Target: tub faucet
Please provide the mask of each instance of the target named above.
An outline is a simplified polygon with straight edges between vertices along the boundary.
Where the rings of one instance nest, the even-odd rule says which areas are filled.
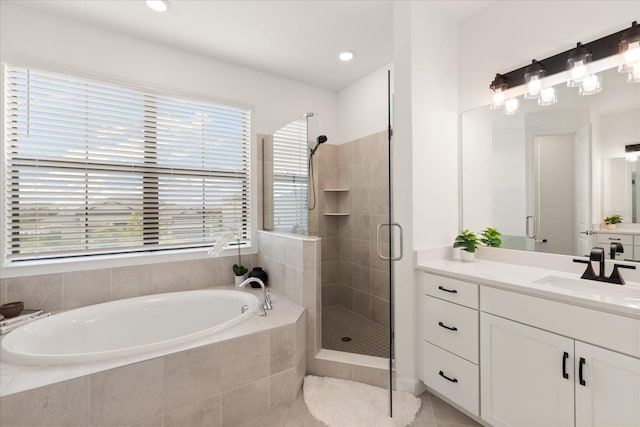
[[[263,291],[264,296],[264,300],[262,306],[262,310],[258,313],[260,317],[266,315],[266,310],[272,310],[272,304],[269,292],[266,288],[264,282],[260,279],[256,277],[250,277],[238,285],[238,287],[242,288],[253,282],[258,283],[261,287]]]

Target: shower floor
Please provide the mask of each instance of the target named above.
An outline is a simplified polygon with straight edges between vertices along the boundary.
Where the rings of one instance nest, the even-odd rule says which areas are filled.
[[[323,310],[322,315],[322,347],[327,349],[387,358],[389,357],[389,329],[366,318],[352,311],[341,305],[334,305]],[[344,341],[342,337],[350,337],[351,341]]]

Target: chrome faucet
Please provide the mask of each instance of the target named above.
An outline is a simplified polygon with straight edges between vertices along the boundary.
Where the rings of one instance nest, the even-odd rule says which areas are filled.
[[[261,307],[261,311],[259,312],[259,316],[266,316],[266,310],[272,310],[272,303],[269,292],[266,288],[264,282],[260,279],[256,277],[249,277],[237,286],[242,288],[253,282],[258,283],[261,287],[263,291],[264,296],[264,300]]]
[[[622,285],[626,284],[620,273],[619,268],[636,269],[636,267],[634,266],[619,264],[615,264],[611,275],[606,277],[605,268],[605,250],[600,247],[593,247],[588,260],[573,259],[574,262],[589,264],[580,279],[592,280]],[[597,262],[599,266],[599,271],[597,276],[593,268],[592,262]],[[612,258],[615,258],[614,250],[619,253],[618,249],[612,246],[611,249]]]

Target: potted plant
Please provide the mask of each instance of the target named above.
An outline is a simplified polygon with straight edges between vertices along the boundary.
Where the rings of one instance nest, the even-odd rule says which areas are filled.
[[[605,224],[607,229],[611,230],[616,229],[617,225],[618,224],[622,222],[622,218],[620,214],[615,214],[613,215],[607,216],[602,220]]]
[[[502,242],[499,237],[502,234],[495,229],[491,227],[487,227],[486,229],[482,231],[480,239],[479,239],[481,243],[488,247],[500,247]]]
[[[461,252],[461,257],[463,261],[471,261],[474,259],[474,255],[478,245],[479,240],[477,236],[472,232],[467,229],[463,230],[460,230],[458,236],[456,236],[453,246],[455,248],[462,248]]]

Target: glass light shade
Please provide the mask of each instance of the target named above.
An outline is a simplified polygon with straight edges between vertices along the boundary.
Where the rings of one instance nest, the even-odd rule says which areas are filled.
[[[496,90],[492,92],[492,102],[490,108],[493,110],[498,110],[502,108],[504,104],[505,98],[504,92],[500,89],[496,89]]]
[[[588,76],[587,67],[585,61],[577,61],[573,63],[573,66],[569,70],[569,79],[567,83],[568,87],[577,87],[581,86],[583,79]]]
[[[505,109],[504,113],[507,115],[512,115],[516,113],[519,107],[519,102],[517,98],[512,98],[505,101],[504,104]]]
[[[542,87],[542,82],[538,76],[531,76],[528,83],[526,84],[527,90],[525,94],[525,99],[537,99],[540,95]]]
[[[539,98],[538,99],[538,105],[543,106],[553,105],[553,104],[557,103],[557,97],[556,92],[554,87],[548,87],[541,89]]]
[[[627,162],[637,162],[638,160],[638,154],[632,153],[627,153],[625,156]]]
[[[631,27],[623,33],[622,39],[619,45],[619,52],[622,58],[622,62],[618,69],[620,72],[627,73],[632,72],[635,65],[640,63],[640,27],[635,20]]]
[[[598,75],[594,74],[593,75],[589,75],[584,78],[581,85],[579,89],[579,94],[584,96],[591,95],[598,93],[602,90],[601,85],[600,79],[599,79]]]

